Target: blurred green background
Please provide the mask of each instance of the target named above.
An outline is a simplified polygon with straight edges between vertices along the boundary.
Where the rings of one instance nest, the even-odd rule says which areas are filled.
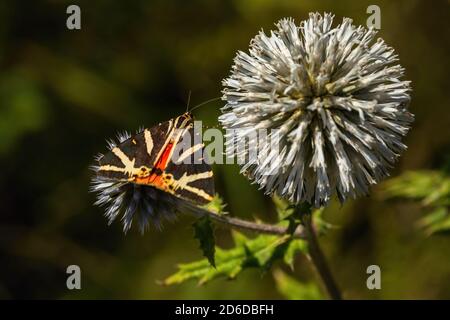
[[[262,28],[268,32],[281,17],[292,16],[298,22],[306,18],[309,12],[334,12],[337,22],[344,16],[353,18],[355,24],[366,24],[368,4],[378,4],[381,9],[381,37],[397,51],[413,88],[411,110],[416,116],[414,127],[405,140],[409,147],[392,174],[396,176],[408,170],[439,169],[448,166],[450,149],[449,84],[449,1],[400,1],[265,0],[203,1],[54,1],[0,1],[0,298],[101,298],[178,299],[182,298],[241,299],[284,298],[275,288],[273,274],[248,269],[232,281],[221,279],[200,287],[194,282],[168,287],[158,285],[157,281],[175,272],[177,263],[200,259],[202,255],[192,234],[192,218],[182,216],[176,223],[166,223],[163,232],[152,230],[141,236],[135,228],[125,236],[118,221],[108,228],[102,209],[93,206],[95,196],[87,192],[91,173],[88,168],[95,154],[106,150],[105,138],[113,137],[120,130],[136,130],[140,125],[149,126],[178,115],[185,111],[188,92],[192,91],[191,106],[220,95],[222,79],[228,75],[236,50],[247,50],[250,39]],[[370,197],[348,202],[343,206],[334,204],[325,210],[325,219],[338,226],[320,240],[335,275],[347,298],[362,299],[450,298],[450,236],[440,234],[427,237],[416,228],[416,221],[424,215],[423,207],[417,202],[384,199],[382,183],[374,189]],[[275,221],[275,211],[272,202],[240,175],[236,166],[214,166],[216,187],[228,204],[227,210],[242,218]],[[82,12],[82,30],[72,31],[66,29],[66,6],[78,3]],[[221,102],[217,101],[196,110],[195,115],[210,126],[216,126]],[[82,290],[69,291],[66,287],[66,267],[71,264],[80,265],[82,272]],[[369,291],[366,287],[366,267],[372,264],[380,265],[382,272],[382,290]],[[316,281],[316,276],[305,257],[298,257],[293,275],[299,280]],[[230,244],[229,231],[218,228],[216,232],[218,243],[225,248]]]

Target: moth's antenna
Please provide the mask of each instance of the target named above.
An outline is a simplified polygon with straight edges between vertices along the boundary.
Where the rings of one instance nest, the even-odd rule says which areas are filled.
[[[189,112],[189,108],[191,96],[192,91],[190,90],[189,90],[187,102],[186,113]]]
[[[213,98],[205,101],[195,106],[190,110],[189,111],[191,112],[196,109],[213,101],[215,101],[220,99],[222,98],[221,96],[219,97]]]

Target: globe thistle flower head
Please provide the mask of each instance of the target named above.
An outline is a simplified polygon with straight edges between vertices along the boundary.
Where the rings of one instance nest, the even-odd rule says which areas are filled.
[[[404,72],[394,51],[381,39],[374,41],[376,30],[353,26],[351,19],[344,18],[342,23],[333,28],[333,15],[313,13],[297,27],[292,19],[283,19],[276,24],[277,29],[268,35],[261,31],[250,43],[249,53],[238,52],[230,76],[224,80],[223,98],[226,102],[219,120],[227,132],[227,143],[234,146],[243,144],[257,146],[258,156],[250,157],[250,147],[234,148],[235,154],[246,159],[242,169],[269,194],[276,193],[293,202],[307,201],[317,207],[327,204],[333,194],[337,194],[341,202],[368,193],[369,187],[384,178],[400,154],[406,147],[401,140],[408,131],[414,117],[408,110],[410,86],[408,81],[400,80]],[[267,141],[248,134],[262,129],[270,131],[269,137],[278,137],[278,152],[274,151]]]

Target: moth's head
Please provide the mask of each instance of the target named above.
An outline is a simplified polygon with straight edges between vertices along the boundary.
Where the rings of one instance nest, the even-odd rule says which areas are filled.
[[[193,120],[194,118],[193,114],[189,111],[188,111],[181,116],[181,117],[188,120]]]

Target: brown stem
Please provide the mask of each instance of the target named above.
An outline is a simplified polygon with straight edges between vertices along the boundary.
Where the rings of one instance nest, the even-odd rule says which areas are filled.
[[[280,226],[261,223],[257,223],[237,218],[227,216],[223,214],[219,214],[203,209],[196,208],[196,211],[191,211],[194,215],[201,216],[206,215],[216,222],[230,227],[243,230],[252,231],[258,233],[278,235],[285,235],[290,233],[288,227],[282,227]],[[305,234],[303,226],[299,225],[296,229],[292,236],[296,238],[300,238],[305,239]]]
[[[312,224],[311,213],[307,212],[308,213],[302,213],[302,223],[304,227],[304,231],[309,247],[309,253],[311,260],[319,274],[323,282],[330,297],[334,300],[341,300],[342,298],[340,291],[334,279],[327,263],[324,255],[319,245],[315,231]]]

